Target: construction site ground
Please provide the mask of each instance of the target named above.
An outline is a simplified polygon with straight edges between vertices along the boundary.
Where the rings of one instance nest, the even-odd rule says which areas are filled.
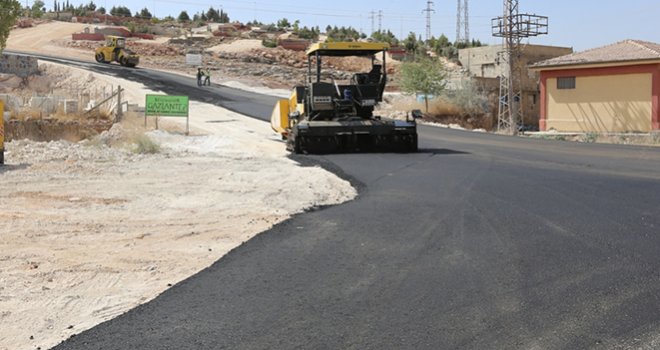
[[[121,122],[99,136],[78,142],[59,140],[48,142],[16,140],[6,143],[5,166],[0,168],[0,323],[0,349],[47,349],[69,337],[152,299],[174,284],[210,265],[236,246],[285,219],[310,208],[340,203],[354,198],[357,192],[348,182],[318,167],[305,167],[289,159],[282,143],[271,131],[268,124],[214,106],[191,102],[191,136],[185,136],[181,119],[162,119],[156,132],[152,123],[144,130],[142,115],[127,114]],[[139,84],[60,65],[39,62],[44,76],[26,83],[4,76],[0,86],[5,93],[26,94],[44,84],[49,76],[83,90],[100,85],[120,85],[126,89],[124,98],[131,103],[142,104],[147,90]],[[32,28],[15,30],[10,37],[8,49],[91,60],[89,51],[67,48],[65,41],[72,31],[80,31],[83,26],[54,22]],[[282,181],[282,174],[299,179],[296,183]]]
[[[42,142],[19,139],[6,143],[5,167],[0,167],[0,320],[0,349],[44,349],[154,298],[170,286],[212,264],[231,249],[286,218],[310,208],[349,201],[357,195],[349,183],[320,168],[301,166],[288,158],[282,142],[271,131],[269,125],[214,106],[193,102],[191,106],[192,134],[184,137],[181,121],[161,120],[159,132],[142,126],[142,116],[128,113],[120,124],[104,123],[106,131],[95,138],[81,131],[100,119],[62,117],[63,124],[78,130],[55,130],[44,138],[58,140]],[[279,95],[304,79],[304,52],[262,48],[259,40],[219,40],[205,57],[205,66],[212,68],[212,82]],[[101,86],[123,86],[125,101],[143,106],[145,93],[152,93],[139,84],[40,61],[41,76],[25,80],[5,74],[0,76],[0,92],[25,96],[51,89],[92,90]],[[73,58],[93,62],[93,50],[100,42],[71,42],[71,33],[83,31],[89,25],[48,21],[33,27],[12,30],[6,49]],[[181,46],[171,45],[161,38],[130,43],[141,56],[140,67],[157,68],[193,77],[196,67],[186,66]],[[421,103],[391,92],[379,114],[405,118],[403,111],[422,107]],[[350,62],[330,62],[336,72],[366,71],[369,61],[357,60]],[[43,121],[43,116],[23,115],[22,119],[34,122]],[[282,181],[282,174],[299,180],[295,183]],[[439,113],[454,108],[435,105]],[[589,142],[582,134],[573,139]],[[460,129],[460,120],[449,119]],[[149,146],[161,149],[149,154]]]

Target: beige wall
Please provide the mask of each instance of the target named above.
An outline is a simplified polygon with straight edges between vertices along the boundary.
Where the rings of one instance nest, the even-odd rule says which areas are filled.
[[[652,130],[652,73],[640,74],[576,77],[576,89],[557,89],[557,78],[548,78],[546,87],[547,91],[547,113],[546,130],[556,129],[560,131],[575,132],[647,132]]]

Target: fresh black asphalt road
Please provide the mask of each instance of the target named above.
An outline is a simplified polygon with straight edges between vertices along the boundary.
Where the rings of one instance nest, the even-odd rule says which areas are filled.
[[[204,271],[170,288],[154,300],[62,343],[56,349],[660,349],[660,148],[602,145],[503,137],[428,127],[419,127],[421,152],[415,154],[350,154],[294,157],[307,167],[319,164],[351,181],[359,188],[359,198],[341,205],[300,214],[241,245]],[[233,99],[234,107],[256,104],[253,116],[272,101],[262,102],[263,97],[233,90],[207,90],[202,93],[189,89],[194,82],[145,70],[135,70],[147,85],[162,84],[167,93],[188,94],[191,98],[210,102]],[[282,173],[282,181],[296,181]],[[219,94],[211,101],[209,91]]]

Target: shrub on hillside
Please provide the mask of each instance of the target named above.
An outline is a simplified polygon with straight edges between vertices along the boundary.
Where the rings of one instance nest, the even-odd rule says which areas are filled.
[[[262,45],[265,47],[269,48],[273,48],[277,47],[277,43],[275,40],[271,39],[263,39],[262,41]]]
[[[149,138],[147,135],[141,134],[136,137],[135,141],[135,145],[134,152],[140,154],[155,154],[160,152],[160,145]]]

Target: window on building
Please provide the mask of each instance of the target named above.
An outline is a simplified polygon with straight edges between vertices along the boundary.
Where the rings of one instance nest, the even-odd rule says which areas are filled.
[[[576,77],[561,77],[557,78],[557,89],[575,89],[576,87]]]

